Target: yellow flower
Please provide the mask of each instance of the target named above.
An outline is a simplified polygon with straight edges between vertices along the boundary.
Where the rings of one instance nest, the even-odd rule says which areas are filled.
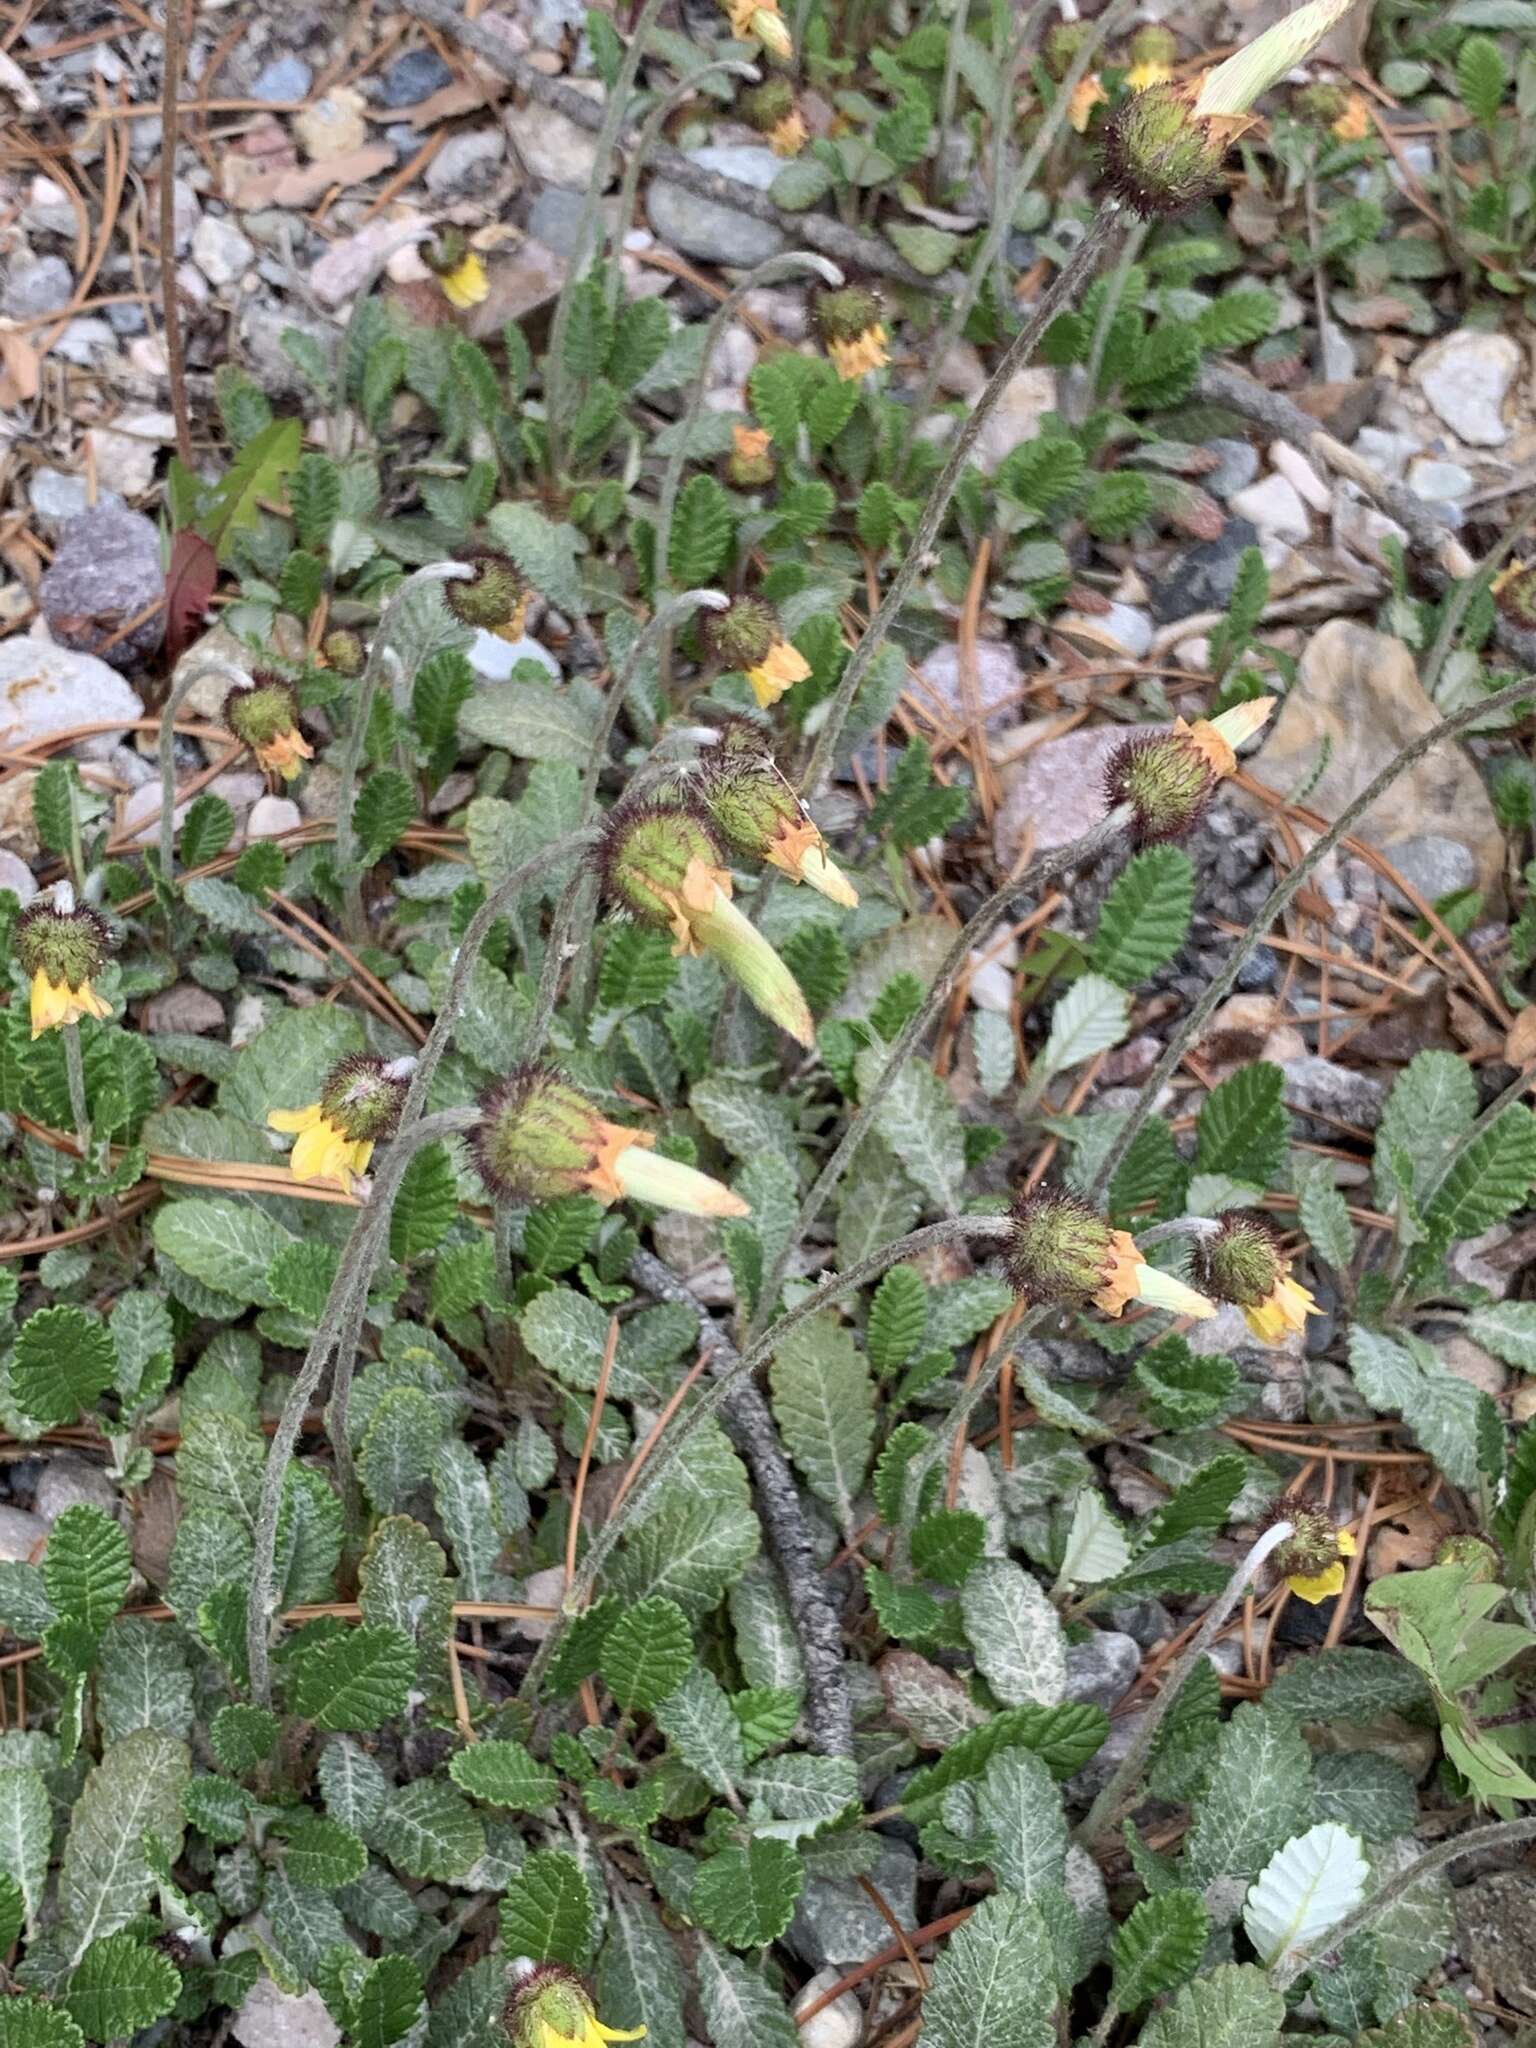
[[[578,1978],[559,1964],[513,1964],[527,1973],[515,1987],[508,2005],[505,2024],[515,2048],[604,2048],[605,2043],[635,2041],[645,2036],[646,2028],[615,2029],[598,2020],[593,2003]]]
[[[827,347],[840,381],[849,381],[860,377],[868,371],[885,366],[889,361],[887,350],[888,335],[884,324],[878,322],[865,329],[853,339],[845,341],[835,337],[828,340]]]
[[[349,1139],[341,1125],[326,1115],[319,1101],[298,1110],[273,1110],[268,1113],[267,1124],[278,1132],[298,1134],[288,1162],[294,1180],[332,1179],[350,1194],[353,1175],[365,1174],[375,1145],[372,1139]]]
[[[756,461],[768,453],[771,446],[771,434],[767,429],[749,427],[739,423],[733,425],[733,454],[742,461]]]
[[[296,726],[278,733],[270,740],[253,748],[258,765],[265,771],[278,773],[284,781],[290,781],[298,775],[302,761],[313,759],[313,749]]]
[[[793,55],[793,42],[776,0],[728,0],[727,10],[733,36],[739,40],[757,39],[772,53],[786,60]]]
[[[1096,105],[1107,103],[1109,96],[1097,74],[1092,72],[1081,79],[1074,88],[1069,105],[1068,119],[1073,129],[1081,135],[1087,132],[1093,109]]]
[[[1174,76],[1171,66],[1160,61],[1144,60],[1134,64],[1127,72],[1125,82],[1130,91],[1139,92],[1154,86],[1171,82]]]
[[[77,987],[51,980],[46,972],[40,968],[32,974],[30,994],[31,1037],[34,1041],[49,1030],[77,1022],[83,1015],[105,1020],[111,1014],[110,1005],[101,998],[88,979]]]
[[[1174,1313],[1204,1319],[1216,1313],[1213,1304],[1189,1285],[1148,1264],[1129,1233],[1117,1229],[1111,1232],[1107,1268],[1101,1285],[1091,1299],[1111,1317],[1119,1317],[1129,1301],[1136,1298]]]
[[[583,2031],[578,2034],[567,2034],[552,2022],[541,2017],[535,2020],[532,2029],[532,2048],[584,2048],[603,2048],[604,2043],[633,2041],[645,2037],[646,2030],[643,2026],[636,2029],[611,2029],[601,2022],[593,2011],[584,2015]]]
[[[444,296],[455,309],[466,310],[483,302],[488,294],[488,283],[484,266],[478,254],[472,250],[467,250],[455,266],[440,275],[439,282]]]
[[[795,158],[802,151],[808,138],[808,127],[797,108],[774,125],[768,136],[770,151],[778,157]]]
[[[1346,1575],[1344,1559],[1354,1557],[1357,1549],[1356,1539],[1348,1528],[1339,1528],[1334,1537],[1338,1557],[1318,1573],[1295,1573],[1288,1575],[1285,1582],[1291,1592],[1310,1604],[1316,1605],[1342,1592]]]
[[[1354,91],[1349,96],[1344,112],[1331,124],[1331,132],[1335,138],[1343,142],[1356,142],[1364,140],[1371,133],[1371,123],[1369,107],[1364,95]]]
[[[811,667],[797,649],[788,640],[778,639],[772,645],[763,661],[746,668],[745,673],[759,706],[765,708],[779,700],[791,686],[811,676]]]
[[[1316,1302],[1309,1290],[1292,1278],[1287,1269],[1279,1277],[1269,1294],[1257,1304],[1243,1307],[1244,1319],[1251,1333],[1261,1341],[1273,1345],[1283,1341],[1286,1331],[1303,1331],[1308,1314],[1316,1312]]]

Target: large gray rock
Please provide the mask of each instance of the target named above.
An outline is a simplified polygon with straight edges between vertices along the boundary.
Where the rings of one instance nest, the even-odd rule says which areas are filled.
[[[1110,756],[1130,735],[1162,728],[1108,725],[1080,728],[1038,745],[1001,771],[1003,795],[994,820],[995,846],[999,863],[1010,868],[1031,831],[1035,853],[1056,849],[1081,836],[1106,815],[1105,774]]]
[[[974,701],[984,721],[989,723],[1004,706],[1017,703],[1023,676],[1017,655],[1006,641],[981,640],[976,643],[973,675],[968,681],[962,678],[958,643],[948,642],[936,647],[922,662],[919,672],[951,722],[964,724],[968,716],[967,699],[974,684]]]
[[[1308,806],[1332,821],[1405,744],[1439,722],[1441,715],[1420,686],[1412,654],[1402,641],[1347,620],[1335,619],[1320,627],[1304,650],[1297,678],[1256,755],[1246,764],[1250,775],[1281,794],[1306,785]],[[1442,742],[1398,778],[1355,828],[1355,834],[1393,858],[1396,846],[1434,835],[1465,846],[1475,862],[1477,885],[1491,896],[1500,885],[1506,848],[1486,791],[1470,758],[1453,742]]]
[[[115,670],[94,656],[32,639],[12,639],[0,642],[0,744],[13,749],[54,733],[101,721],[117,721],[112,728],[79,740],[75,749],[82,758],[100,760],[109,756],[130,723],[144,714],[140,698]]]
[[[69,303],[74,291],[74,279],[68,264],[57,256],[44,256],[14,266],[10,272],[0,306],[7,317],[19,320],[60,310]]]
[[[65,1452],[50,1457],[43,1467],[34,1496],[34,1514],[50,1527],[69,1507],[87,1505],[115,1516],[120,1498],[103,1468],[84,1458]]]
[[[115,667],[130,668],[158,648],[164,637],[164,580],[157,527],[150,519],[115,500],[93,507],[67,525],[53,561],[38,585],[40,605],[53,637],[61,647],[101,656]],[[116,637],[128,621],[138,621],[129,632]]]
[[[1066,1699],[1100,1706],[1108,1714],[1122,1699],[1141,1671],[1141,1648],[1131,1635],[1112,1630],[1098,1630],[1080,1643],[1069,1644],[1066,1653]]]
[[[664,180],[653,180],[646,198],[651,225],[660,239],[697,260],[743,269],[755,267],[788,246],[788,238],[778,226],[757,219],[728,204],[706,199]],[[707,146],[690,152],[691,160],[708,170],[766,191],[784,166],[767,147],[753,145]]]
[[[1463,327],[1421,354],[1410,373],[1436,414],[1462,442],[1475,446],[1501,446],[1508,440],[1511,429],[1505,409],[1522,361],[1519,345],[1507,335]]]

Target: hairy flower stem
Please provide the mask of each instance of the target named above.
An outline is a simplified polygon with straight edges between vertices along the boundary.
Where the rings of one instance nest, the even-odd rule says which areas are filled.
[[[1074,1833],[1074,1840],[1086,1847],[1117,1820],[1134,1795],[1160,1726],[1190,1677],[1245,1592],[1273,1551],[1295,1532],[1292,1523],[1283,1520],[1271,1526],[1254,1543],[1204,1617],[1199,1628],[1164,1685],[1144,1713],[1130,1748],[1094,1801],[1088,1813]]]
[[[551,322],[549,344],[545,360],[544,389],[550,476],[559,477],[567,336],[575,294],[583,278],[594,235],[602,191],[607,184],[614,151],[623,126],[650,30],[660,10],[661,0],[645,0],[627,42],[617,76],[607,94],[595,147],[593,166],[584,195],[566,273]]]
[[[344,1312],[326,1415],[327,1431],[332,1448],[335,1472],[342,1499],[345,1543],[350,1546],[357,1544],[365,1527],[365,1509],[350,1437],[350,1388],[366,1315],[373,1260],[363,1262],[363,1270]],[[378,1249],[387,1230],[388,1219],[374,1229],[373,1242]]]
[[[390,627],[417,585],[467,579],[474,573],[469,565],[456,561],[441,561],[413,571],[383,607],[371,641],[367,661],[353,697],[351,717],[341,750],[338,771],[335,859],[344,894],[344,922],[348,939],[355,943],[366,935],[362,894],[363,874],[358,862],[353,817],[357,786],[375,694],[389,648]]]
[[[843,282],[843,273],[827,259],[806,251],[794,251],[768,259],[746,274],[723,299],[707,327],[699,371],[690,386],[682,415],[671,430],[673,441],[659,493],[654,546],[653,584],[659,599],[668,587],[670,544],[673,519],[689,445],[702,412],[709,370],[717,345],[746,295],[760,286],[810,271],[835,287]],[[663,640],[660,661],[661,680],[664,691],[670,683],[670,634]]]
[[[608,760],[611,737],[642,659],[660,635],[669,634],[673,625],[700,609],[725,610],[729,600],[718,591],[700,587],[663,601],[636,637],[609,686],[583,778],[578,815],[578,830],[589,826],[595,816],[600,779]],[[521,1056],[536,1060],[543,1047],[555,1009],[564,965],[569,953],[585,951],[595,919],[598,896],[590,875],[578,869],[566,886],[555,911],[542,964],[533,1015]],[[578,913],[585,911],[582,931],[576,932]]]
[[[1108,199],[1100,209],[1072,257],[1041,296],[994,369],[976,403],[954,433],[944,467],[927,494],[919,523],[877,610],[853,650],[828,709],[800,786],[803,795],[814,795],[829,776],[855,696],[890,633],[937,538],[952,499],[982,431],[1014,375],[1027,364],[1047,327],[1072,301],[1093,272],[1118,227],[1122,212],[1117,202]]]
[[[92,1131],[87,1101],[79,1027],[77,1021],[64,1024],[63,1035],[67,1082],[72,1115],[78,1139],[82,1164],[88,1175],[91,1163]]]
[[[271,1705],[270,1628],[277,1609],[276,1547],[285,1480],[305,1416],[315,1398],[331,1354],[336,1350],[338,1374],[351,1368],[339,1351],[358,1288],[364,1289],[406,1165],[422,1146],[472,1126],[479,1111],[466,1107],[443,1111],[399,1132],[376,1175],[372,1199],[361,1212],[344,1247],[322,1317],[280,1415],[265,1463],[255,1531],[251,1589],[246,1624],[251,1701],[262,1706]]]
[[[250,688],[253,680],[247,671],[234,664],[218,659],[210,659],[199,664],[174,683],[161,713],[158,737],[158,756],[161,785],[161,804],[159,822],[159,854],[160,876],[167,888],[173,887],[175,862],[175,792],[174,730],[176,715],[192,687],[206,675],[224,676],[232,687]]]
[[[1313,872],[1366,815],[1398,777],[1442,742],[1448,741],[1499,712],[1536,697],[1536,676],[1529,676],[1458,711],[1412,739],[1350,803],[1276,885],[1229,952],[1224,965],[1169,1040],[1159,1060],[1142,1085],[1136,1101],[1097,1174],[1089,1200],[1100,1202],[1163,1091],[1176,1073],[1189,1047],[1198,1041],[1214,1011],[1232,989],[1244,965]]]
[[[1508,1821],[1487,1824],[1443,1841],[1385,1884],[1324,1934],[1322,1954],[1332,1955],[1430,1877],[1457,1859],[1487,1851],[1499,1852],[1536,1839],[1536,1815],[1527,1815]],[[1321,1956],[1305,1952],[1279,1960],[1270,1971],[1271,1981],[1276,1990],[1286,1991],[1302,1973],[1315,1966]]]
[[[420,1050],[401,1113],[401,1135],[422,1115],[434,1075],[450,1042],[478,955],[494,923],[537,876],[586,849],[598,836],[596,828],[590,826],[564,836],[516,868],[495,886],[473,917],[457,948],[446,989],[428,1038]]]
[[[885,1063],[804,1200],[795,1225],[766,1279],[760,1298],[757,1322],[776,1304],[794,1249],[802,1245],[861,1142],[865,1138],[899,1073],[946,1006],[972,951],[983,944],[1020,895],[1038,890],[1066,870],[1092,860],[1123,837],[1131,815],[1125,807],[1116,807],[1079,839],[1043,855],[994,890],[955,939],[924,1000],[903,1027],[891,1047]]]
[[[778,1566],[805,1669],[808,1719],[813,1747],[822,1755],[851,1757],[854,1753],[853,1718],[839,1617],[817,1561],[797,1484],[783,1451],[769,1405],[752,1381],[737,1377],[724,1407],[721,1420],[750,1469],[770,1550]],[[653,1254],[640,1250],[630,1262],[630,1276],[655,1299],[680,1303],[698,1318],[701,1346],[710,1353],[710,1370],[716,1377],[732,1371],[740,1354],[685,1282]]]
[[[1000,1240],[1012,1227],[1008,1219],[996,1216],[967,1216],[931,1224],[877,1251],[839,1275],[823,1281],[777,1320],[767,1332],[705,1386],[649,1460],[643,1474],[616,1514],[594,1534],[561,1608],[522,1681],[518,1696],[532,1701],[570,1623],[585,1609],[602,1569],[620,1541],[652,1507],[658,1486],[666,1480],[700,1427],[728,1401],[736,1384],[756,1372],[798,1324],[880,1277],[893,1266],[933,1248],[960,1241]]]
[[[610,317],[616,312],[620,290],[622,253],[634,219],[641,174],[668,118],[680,104],[692,97],[705,79],[713,74],[726,73],[755,83],[761,75],[757,66],[744,61],[726,59],[705,63],[687,74],[662,95],[647,116],[636,139],[629,148],[619,195],[612,241],[612,257],[605,280],[605,303]]]

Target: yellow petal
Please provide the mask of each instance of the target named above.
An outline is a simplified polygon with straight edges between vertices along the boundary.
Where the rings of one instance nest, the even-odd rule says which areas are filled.
[[[319,1121],[322,1115],[320,1104],[317,1102],[296,1110],[273,1109],[268,1112],[267,1121],[270,1128],[282,1133],[298,1133],[309,1129]]]
[[[1315,1605],[1326,1599],[1337,1596],[1343,1589],[1345,1578],[1345,1569],[1342,1562],[1336,1562],[1319,1575],[1290,1575],[1286,1582],[1290,1590],[1307,1603]]]
[[[333,1154],[338,1141],[344,1148],[347,1141],[323,1115],[299,1133],[290,1156],[290,1171],[296,1180],[306,1181],[331,1175]]]
[[[1352,1531],[1347,1528],[1341,1528],[1337,1531],[1336,1540],[1342,1557],[1353,1557],[1357,1552],[1357,1543],[1356,1538]]]
[[[33,974],[30,991],[31,1038],[35,1040],[48,1030],[60,1027],[63,1023],[69,993],[62,985],[53,983],[40,968]]]
[[[455,268],[440,278],[441,287],[450,304],[460,310],[465,310],[483,302],[488,295],[488,284],[483,264],[476,252],[470,251]]]
[[[647,2031],[644,2026],[633,2029],[611,2029],[594,2017],[589,2023],[589,2035],[594,2036],[599,2042],[616,2041],[633,2041],[644,2037]]]

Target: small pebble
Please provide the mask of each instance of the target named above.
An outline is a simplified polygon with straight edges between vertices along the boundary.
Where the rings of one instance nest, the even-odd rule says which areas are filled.
[[[381,80],[381,97],[386,107],[402,108],[416,105],[453,82],[452,70],[432,49],[424,47],[405,52],[388,67]]]
[[[19,320],[59,310],[68,304],[74,292],[74,279],[68,264],[57,256],[44,256],[30,261],[16,263],[12,266],[0,304],[0,309],[7,317]]]
[[[260,71],[250,87],[250,96],[261,101],[278,103],[301,102],[307,98],[313,79],[312,67],[294,54],[285,54],[272,60]]]

